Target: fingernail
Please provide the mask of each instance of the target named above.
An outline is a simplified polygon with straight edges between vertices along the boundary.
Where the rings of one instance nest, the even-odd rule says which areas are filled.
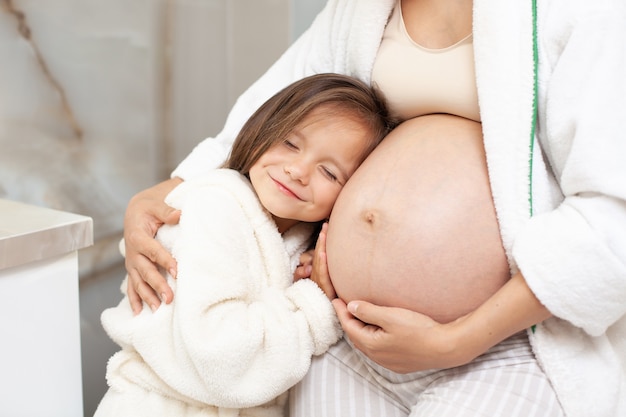
[[[305,268],[305,273],[310,276],[311,272],[312,274],[313,267],[311,265],[307,265]]]
[[[157,310],[157,306],[153,304],[151,305],[150,306],[150,307],[153,312]]]
[[[166,302],[167,303],[166,293],[165,295],[165,293],[161,293],[161,297],[162,301]]]
[[[358,303],[353,302],[349,302],[347,306],[348,311],[352,314],[356,314],[358,309]]]
[[[169,274],[174,278],[176,277],[176,270],[174,268],[170,268],[169,270]]]

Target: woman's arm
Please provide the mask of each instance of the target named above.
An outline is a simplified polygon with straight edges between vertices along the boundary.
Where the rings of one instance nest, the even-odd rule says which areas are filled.
[[[135,314],[139,313],[143,307],[142,299],[154,310],[159,306],[162,300],[169,304],[173,298],[173,293],[165,279],[158,270],[156,266],[161,266],[174,277],[176,276],[176,261],[171,255],[154,237],[158,229],[164,224],[175,224],[179,222],[180,211],[168,206],[164,201],[167,194],[183,181],[179,177],[174,177],[136,194],[130,201],[125,214],[124,223],[125,264],[128,272],[127,293],[132,309]]]
[[[510,336],[550,317],[550,313],[537,299],[526,284],[522,275],[518,273],[497,292],[481,306],[473,312],[447,324],[440,324],[426,316],[409,310],[389,307],[382,307],[360,301],[353,301],[347,305],[339,299],[335,299],[333,303],[344,331],[356,347],[377,363],[399,373],[405,373],[434,368],[448,368],[468,363],[491,347]]]

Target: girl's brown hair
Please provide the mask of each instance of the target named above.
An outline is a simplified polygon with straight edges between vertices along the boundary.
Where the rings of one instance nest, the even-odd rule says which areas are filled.
[[[343,75],[326,73],[310,76],[294,82],[271,97],[249,118],[242,128],[233,145],[231,153],[224,167],[236,170],[246,175],[257,160],[273,145],[284,142],[288,136],[311,111],[320,106],[330,106],[334,114],[338,113],[362,123],[371,133],[369,142],[361,157],[360,162],[375,148],[394,125],[388,114],[383,98],[375,91],[357,79]]]

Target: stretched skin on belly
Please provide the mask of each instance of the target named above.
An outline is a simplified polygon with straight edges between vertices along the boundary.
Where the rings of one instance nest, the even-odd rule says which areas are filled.
[[[509,267],[502,245],[488,178],[480,124],[460,117],[445,115],[429,115],[409,120],[397,127],[366,160],[344,187],[330,217],[327,245],[329,271],[338,296],[346,301],[358,299],[386,306],[403,307],[426,314],[441,322],[449,322],[474,309],[504,284],[510,276]]]

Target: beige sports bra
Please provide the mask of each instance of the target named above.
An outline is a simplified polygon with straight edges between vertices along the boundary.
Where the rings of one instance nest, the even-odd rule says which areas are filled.
[[[403,21],[400,1],[398,0],[384,33],[374,65],[372,75],[372,84],[382,91],[387,101],[391,113],[403,121],[421,115],[436,113],[446,113],[460,116],[480,122],[480,118],[475,77],[472,35],[447,48],[431,49],[420,46],[410,38]]]

